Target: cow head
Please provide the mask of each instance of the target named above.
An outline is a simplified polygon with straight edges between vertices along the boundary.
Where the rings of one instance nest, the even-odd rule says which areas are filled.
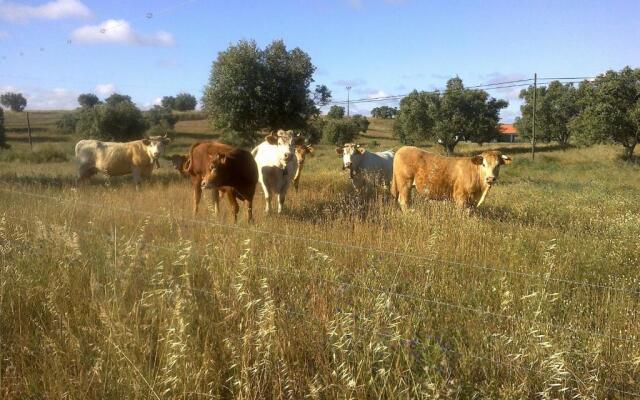
[[[167,144],[171,143],[171,139],[167,137],[167,133],[163,136],[154,136],[148,137],[143,139],[142,142],[146,148],[148,154],[154,161],[158,160]]]
[[[298,165],[303,165],[307,154],[312,154],[313,152],[313,147],[309,145],[303,144],[301,145],[296,145],[295,148],[295,153],[297,160]]]
[[[265,138],[266,142],[270,144],[272,148],[273,155],[277,161],[277,167],[283,169],[283,174],[287,174],[287,165],[292,162],[295,156],[295,150],[292,144],[292,136],[284,131],[278,131],[278,133],[269,135]]]
[[[351,143],[347,143],[342,147],[336,148],[336,153],[343,158],[343,169],[349,169],[351,178],[359,170],[361,162],[362,156],[365,153],[366,149],[358,144]]]
[[[229,156],[224,153],[218,153],[214,154],[209,154],[208,167],[205,175],[202,180],[201,185],[202,189],[210,189],[220,185],[224,182],[229,171],[227,165]]]
[[[189,157],[186,155],[181,155],[175,154],[170,157],[170,160],[175,170],[176,170],[182,174],[183,176],[187,176],[187,172],[189,165],[189,161],[190,163]]]
[[[479,166],[481,181],[489,186],[493,186],[499,175],[499,170],[501,165],[509,164],[513,161],[511,157],[503,154],[499,151],[487,151],[471,158],[471,160],[475,165]]]

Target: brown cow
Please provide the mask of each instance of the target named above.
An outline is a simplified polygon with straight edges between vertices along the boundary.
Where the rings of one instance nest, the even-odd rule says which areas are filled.
[[[189,177],[188,169],[190,162],[189,155],[181,155],[175,154],[170,157],[170,159],[175,170],[177,170],[181,175],[185,177]]]
[[[511,163],[512,158],[497,151],[487,151],[472,157],[445,157],[430,153],[412,146],[406,146],[399,149],[395,156],[393,166],[393,176],[391,193],[399,202],[402,209],[406,210],[409,205],[411,189],[414,185],[418,192],[424,194],[430,199],[453,200],[459,207],[470,211],[482,203],[486,194],[498,178],[499,170],[501,165]]]
[[[187,170],[192,180],[193,194],[193,206],[194,214],[197,213],[199,202],[201,197],[202,189],[212,189],[212,195],[216,214],[219,209],[219,195],[225,193],[233,209],[234,219],[237,223],[237,216],[239,209],[237,199],[244,201],[247,207],[247,215],[249,223],[253,221],[252,206],[258,178],[257,166],[250,152],[241,149],[237,149],[225,144],[215,141],[205,141],[194,144],[191,148],[189,157],[190,162]]]
[[[295,153],[297,161],[297,167],[295,175],[293,180],[293,184],[296,191],[298,190],[298,188],[301,172],[303,168],[307,153],[308,154],[313,154],[313,147],[309,145],[304,144],[300,144],[295,146]]]

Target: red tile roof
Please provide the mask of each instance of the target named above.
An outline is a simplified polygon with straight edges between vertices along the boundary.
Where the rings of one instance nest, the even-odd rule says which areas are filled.
[[[500,134],[505,135],[516,135],[518,134],[516,129],[514,125],[512,124],[499,124],[499,130]]]

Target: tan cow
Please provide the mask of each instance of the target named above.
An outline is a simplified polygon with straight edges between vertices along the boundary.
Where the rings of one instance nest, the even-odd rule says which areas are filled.
[[[166,136],[156,136],[134,141],[122,143],[118,142],[104,142],[96,140],[80,140],[75,147],[75,153],[78,164],[78,183],[100,172],[108,176],[119,176],[132,174],[134,182],[138,185],[142,177],[149,177],[155,167],[159,167],[158,160],[167,144],[171,142],[170,138]]]
[[[497,151],[487,151],[472,157],[445,157],[430,153],[413,146],[406,146],[399,149],[394,158],[392,187],[390,192],[398,201],[402,209],[406,210],[410,203],[410,196],[412,187],[416,187],[418,193],[425,194],[429,199],[452,200],[459,207],[470,211],[480,205],[489,190],[498,178],[500,166],[512,163],[512,158]]]

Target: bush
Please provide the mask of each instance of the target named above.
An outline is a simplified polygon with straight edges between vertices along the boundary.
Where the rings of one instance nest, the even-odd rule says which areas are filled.
[[[340,146],[355,140],[360,130],[360,126],[352,120],[348,119],[328,119],[323,129],[323,138],[326,143]]]
[[[75,132],[78,118],[75,113],[65,113],[61,118],[61,119],[56,122],[56,131],[61,134],[72,134]]]
[[[178,117],[172,113],[170,109],[164,107],[158,106],[154,106],[153,108],[146,112],[145,116],[147,121],[148,125],[152,127],[159,126],[167,131],[173,130],[175,124],[178,120]]]
[[[360,132],[364,133],[367,132],[369,124],[370,124],[369,120],[365,117],[361,115],[357,114],[352,117],[352,119],[360,128]]]
[[[148,127],[147,123],[142,113],[133,103],[126,101],[119,101],[82,109],[78,113],[78,120],[76,126],[76,132],[79,136],[92,138],[102,140],[125,141],[135,140],[141,138],[143,133]]]

